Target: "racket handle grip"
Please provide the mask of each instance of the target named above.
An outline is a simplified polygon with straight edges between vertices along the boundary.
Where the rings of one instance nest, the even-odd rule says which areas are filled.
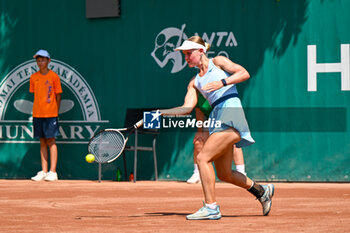
[[[135,124],[136,129],[137,128],[138,128],[142,126],[144,122],[143,123],[143,119],[139,121]]]

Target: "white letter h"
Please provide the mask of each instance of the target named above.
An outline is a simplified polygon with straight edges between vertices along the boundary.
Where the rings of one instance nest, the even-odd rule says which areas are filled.
[[[308,45],[307,49],[308,63],[308,91],[317,91],[317,73],[341,72],[341,91],[350,91],[350,55],[349,44],[341,44],[341,63],[316,63],[317,58],[316,51],[316,45]]]

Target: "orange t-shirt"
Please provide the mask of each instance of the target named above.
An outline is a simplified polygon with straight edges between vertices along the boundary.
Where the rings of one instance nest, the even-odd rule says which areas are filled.
[[[30,87],[29,92],[34,93],[33,116],[38,118],[45,117],[58,117],[58,109],[56,97],[56,94],[62,93],[62,90],[59,76],[54,72],[54,71],[50,70],[46,75],[42,75],[39,71],[31,75],[30,80]]]

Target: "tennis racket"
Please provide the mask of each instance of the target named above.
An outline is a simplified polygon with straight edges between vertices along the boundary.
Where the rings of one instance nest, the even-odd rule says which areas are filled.
[[[118,158],[122,153],[128,140],[128,138],[134,131],[136,129],[143,125],[143,120],[141,120],[132,126],[127,128],[115,129],[106,129],[102,130],[93,136],[90,140],[88,146],[88,151],[95,156],[95,161],[99,163],[108,163],[112,162]]]

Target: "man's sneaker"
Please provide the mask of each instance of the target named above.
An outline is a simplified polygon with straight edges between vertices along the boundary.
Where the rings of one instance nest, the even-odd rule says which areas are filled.
[[[201,182],[200,177],[200,176],[199,172],[194,172],[193,174],[187,181],[188,184],[192,184],[199,183]]]
[[[271,209],[272,202],[272,198],[274,194],[274,186],[273,184],[269,184],[267,185],[262,185],[265,191],[263,196],[257,199],[260,201],[260,202],[263,208],[263,215],[266,216],[268,215]]]
[[[217,209],[211,209],[205,206],[204,202],[203,204],[204,206],[195,213],[190,215],[187,215],[186,218],[188,220],[217,220],[221,218],[221,215],[220,210],[218,205],[216,208]]]
[[[58,179],[57,173],[55,172],[49,171],[51,172],[48,172],[45,178],[45,181],[57,181]]]
[[[31,180],[36,181],[40,181],[44,180],[48,173],[41,171],[40,171],[35,175],[37,176],[31,177]]]

